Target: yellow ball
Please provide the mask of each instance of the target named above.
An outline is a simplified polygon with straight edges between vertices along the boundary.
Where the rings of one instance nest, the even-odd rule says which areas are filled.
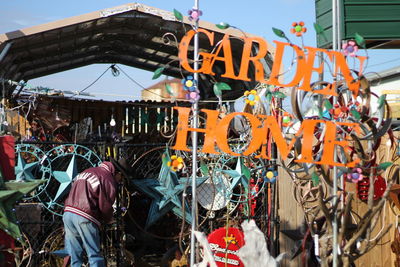
[[[266,176],[268,179],[272,179],[274,177],[274,173],[272,171],[268,171],[266,174]]]
[[[192,87],[193,85],[193,81],[189,80],[187,81],[186,82],[186,86],[188,87]]]

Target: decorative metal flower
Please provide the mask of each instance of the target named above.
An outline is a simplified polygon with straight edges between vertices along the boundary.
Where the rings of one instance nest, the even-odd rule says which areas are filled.
[[[293,28],[291,28],[291,33],[296,35],[298,37],[302,36],[307,30],[307,28],[303,26],[305,25],[303,21],[298,22],[300,23],[294,22],[292,24]]]
[[[176,172],[177,171],[181,170],[184,166],[184,162],[182,158],[175,155],[173,155],[172,157],[171,155],[170,161],[167,162],[167,166],[170,167],[171,170]]]
[[[264,179],[265,182],[270,183],[275,183],[278,175],[278,172],[273,168],[269,168],[265,171],[264,171],[263,175]]]
[[[293,123],[293,115],[288,112],[284,112],[283,114],[282,121],[282,126],[285,127],[291,126]]]
[[[348,113],[349,109],[345,106],[340,106],[339,104],[335,104],[333,109],[332,109],[329,111],[331,115],[332,115],[334,119],[336,119],[344,117]]]
[[[346,175],[347,176],[347,180],[351,182],[356,183],[364,178],[364,176],[362,174],[362,169],[360,168],[353,168],[351,172]]]
[[[245,103],[250,105],[253,106],[258,100],[259,102],[260,97],[258,95],[256,90],[252,90],[248,91],[245,91],[244,95],[245,97]]]
[[[196,81],[195,81],[193,76],[190,75],[188,76],[184,79],[182,81],[183,87],[184,85],[184,90],[192,92],[197,90],[197,86]]]
[[[355,41],[351,40],[342,45],[343,53],[346,57],[347,56],[355,57],[357,52],[358,52],[358,46],[357,46]]]
[[[192,8],[192,9],[188,11],[189,19],[189,20],[193,21],[192,20],[196,22],[198,21],[200,16],[202,16],[202,11],[198,9]]]
[[[360,102],[357,101],[353,102],[351,100],[348,104],[348,109],[355,109],[359,110],[360,108]]]
[[[195,91],[189,91],[186,95],[186,99],[189,99],[191,103],[194,103],[200,99],[200,94],[199,90],[196,89]]]

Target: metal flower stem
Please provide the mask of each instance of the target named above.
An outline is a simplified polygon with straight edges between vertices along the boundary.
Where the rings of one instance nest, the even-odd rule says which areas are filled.
[[[197,203],[196,188],[197,166],[197,155],[198,135],[196,131],[192,131],[192,207],[191,211],[192,215],[191,236],[191,240],[190,266],[194,266],[196,258],[196,245],[194,232],[197,230]],[[194,40],[194,70],[198,70],[198,65],[199,35],[195,33]],[[192,106],[193,116],[192,124],[192,128],[198,128],[198,100],[195,100]],[[194,80],[197,88],[199,84],[199,76],[197,72],[194,75]],[[199,9],[199,0],[195,0],[194,9]],[[195,22],[195,29],[197,32],[198,26],[198,19]]]

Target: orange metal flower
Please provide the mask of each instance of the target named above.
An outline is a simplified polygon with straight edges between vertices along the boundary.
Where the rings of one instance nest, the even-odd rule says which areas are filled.
[[[292,24],[293,28],[291,28],[291,33],[296,35],[298,37],[302,36],[307,30],[307,28],[303,26],[305,25],[303,21],[298,22],[300,23],[294,22]]]
[[[168,163],[167,161],[167,166],[170,167],[171,170],[176,172],[177,171],[181,170],[184,166],[184,162],[182,158],[175,155],[173,155],[172,157],[171,155],[171,159]]]

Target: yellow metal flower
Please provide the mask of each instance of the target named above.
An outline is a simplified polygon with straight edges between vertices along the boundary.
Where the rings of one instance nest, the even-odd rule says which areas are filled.
[[[170,161],[167,162],[167,166],[170,167],[171,170],[176,172],[177,171],[181,170],[184,166],[184,162],[182,158],[175,155],[172,155]]]
[[[249,90],[251,91],[247,90],[249,91],[245,91],[244,95],[245,97],[245,103],[250,105],[253,106],[258,100],[259,102],[260,97],[258,95],[256,90]]]
[[[225,237],[223,238],[227,245],[231,244],[235,244],[233,245],[237,244],[237,240],[233,234],[232,233],[229,237]]]

